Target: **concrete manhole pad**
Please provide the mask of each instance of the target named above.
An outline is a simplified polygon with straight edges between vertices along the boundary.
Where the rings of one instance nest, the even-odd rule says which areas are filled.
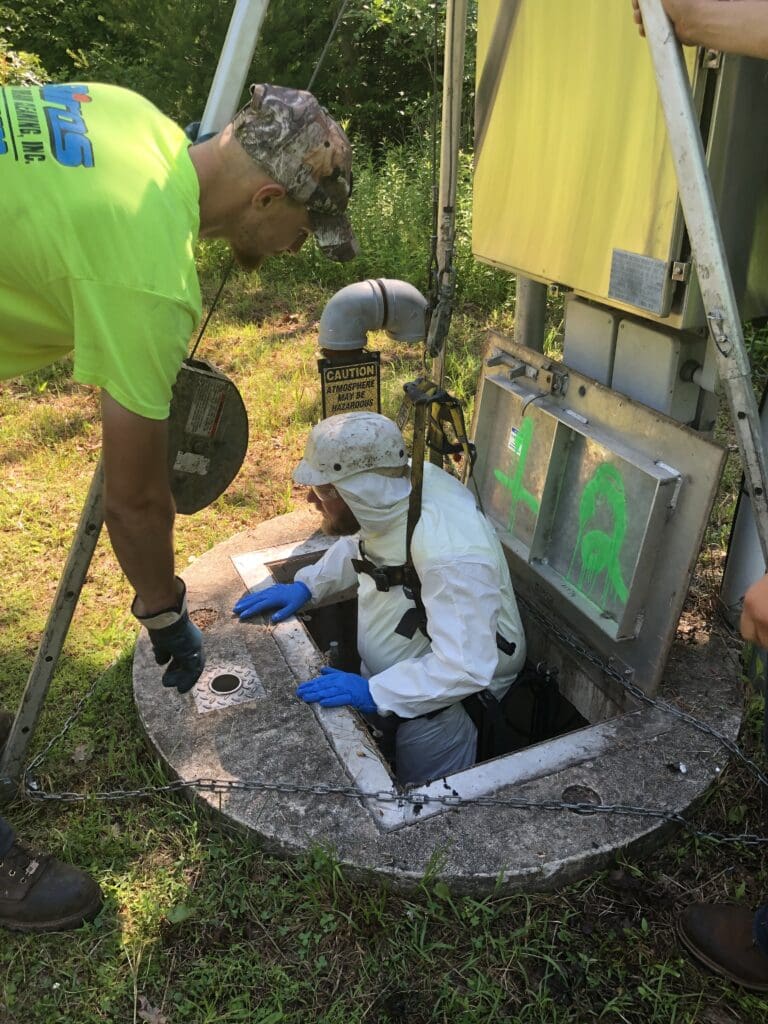
[[[252,831],[268,850],[291,856],[319,844],[333,851],[350,875],[385,879],[407,889],[428,871],[460,891],[480,893],[496,889],[549,889],[588,874],[610,862],[618,850],[649,848],[661,842],[671,827],[662,820],[630,814],[606,814],[597,806],[663,809],[671,815],[688,813],[726,764],[726,754],[715,739],[656,709],[639,707],[416,790],[426,796],[443,796],[445,803],[424,802],[421,807],[399,800],[387,767],[361,720],[348,709],[322,709],[305,705],[293,694],[297,684],[317,673],[324,660],[301,621],[293,619],[276,628],[259,621],[241,624],[230,612],[236,600],[257,582],[258,566],[315,555],[328,541],[315,533],[318,520],[304,511],[280,517],[218,545],[191,565],[185,574],[190,611],[206,610],[206,675],[189,695],[163,689],[145,632],[138,641],[134,661],[134,690],[139,714],[150,742],[173,774],[184,779],[205,778],[237,783],[229,792],[194,792],[215,811]],[[715,635],[699,635],[699,641],[673,647],[661,695],[735,740],[742,717],[738,677],[723,642]],[[559,802],[593,805],[578,813],[551,808]],[[686,764],[686,773],[669,771],[669,764]],[[260,782],[279,787],[260,790]]]

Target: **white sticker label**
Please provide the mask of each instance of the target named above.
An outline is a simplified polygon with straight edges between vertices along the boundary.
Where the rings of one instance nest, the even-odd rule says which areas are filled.
[[[176,457],[173,467],[174,470],[190,474],[195,474],[203,476],[207,475],[210,463],[210,459],[204,456],[195,453],[178,451]]]
[[[193,401],[190,410],[186,426],[187,432],[198,436],[213,437],[217,431],[226,395],[226,383],[218,380],[203,379],[197,382]]]

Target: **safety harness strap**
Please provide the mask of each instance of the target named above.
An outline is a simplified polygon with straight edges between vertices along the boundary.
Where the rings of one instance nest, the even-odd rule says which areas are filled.
[[[378,566],[365,557],[362,540],[360,546],[361,557],[357,559],[351,559],[351,563],[356,573],[370,576],[376,585],[376,589],[382,592],[387,592],[393,587],[404,586],[406,582],[405,565],[393,566]]]
[[[465,454],[465,477],[471,474],[476,456],[475,446],[468,441],[461,403],[436,384],[424,378],[403,385],[406,396],[414,408],[414,423],[411,468],[411,484],[406,533],[406,561],[403,567],[406,585],[416,605],[415,611],[406,613],[395,631],[399,634],[411,638],[418,628],[428,637],[426,612],[421,597],[421,583],[412,561],[411,552],[413,534],[421,515],[424,465],[427,444],[434,454],[439,455],[441,464],[446,455]],[[451,423],[456,442],[449,442],[446,432],[446,423]]]
[[[364,544],[360,540],[359,545],[361,558],[350,560],[356,573],[371,576],[378,591],[387,592],[393,587],[402,586],[407,599],[414,601],[416,607],[406,610],[394,632],[410,640],[418,629],[429,639],[426,610],[420,596],[420,583],[418,601],[407,575],[407,565],[391,566],[378,566],[365,556]],[[516,652],[516,643],[509,641],[497,632],[495,639],[497,648],[510,657]]]
[[[363,542],[360,542],[360,559],[351,559],[355,572],[370,575],[379,591],[387,592],[392,586],[402,586],[406,597],[414,601],[415,607],[406,611],[395,630],[396,634],[411,639],[418,628],[429,640],[426,611],[421,596],[421,583],[411,557],[412,538],[421,515],[424,465],[427,446],[442,461],[446,456],[464,454],[464,483],[472,471],[476,457],[476,447],[468,440],[462,407],[458,400],[436,384],[423,377],[403,385],[406,398],[414,406],[414,423],[411,465],[411,484],[406,531],[406,562],[397,566],[377,566],[366,557]],[[504,653],[512,654],[516,646],[497,634],[497,645]],[[456,441],[448,441],[447,428],[449,424]]]
[[[393,587],[401,586],[407,599],[414,600],[415,607],[406,611],[395,630],[397,634],[411,639],[418,628],[429,640],[426,611],[420,597],[420,582],[413,566],[411,566],[412,577],[408,573],[408,564],[394,566],[378,566],[367,558],[362,539],[359,543],[360,558],[350,560],[356,573],[371,576],[378,591],[387,592]],[[415,575],[418,585],[418,599],[413,588],[412,579]]]

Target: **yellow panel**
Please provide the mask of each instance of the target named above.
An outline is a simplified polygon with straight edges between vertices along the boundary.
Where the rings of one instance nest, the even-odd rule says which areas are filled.
[[[635,29],[628,0],[480,0],[478,39],[478,89],[472,246],[477,257],[542,280],[557,282],[596,298],[607,298],[613,249],[620,249],[666,261],[677,256],[680,227],[676,182],[647,45]],[[689,73],[695,64],[695,50],[688,49]],[[508,46],[504,49],[504,29],[510,29]]]

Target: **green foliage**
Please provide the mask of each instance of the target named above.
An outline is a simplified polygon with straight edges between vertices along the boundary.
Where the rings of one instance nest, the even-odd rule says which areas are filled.
[[[20,0],[11,4],[0,1],[0,21],[13,45],[37,52],[55,80],[99,80],[124,85],[145,95],[180,124],[200,119],[234,4],[229,0],[83,0],[76,4],[62,0]],[[312,89],[349,127],[351,133],[376,148],[386,141],[404,141],[423,130],[431,118],[435,42],[442,47],[443,6],[428,0],[352,0]],[[269,81],[305,88],[309,83],[341,4],[302,0],[286,3],[275,0],[269,8],[248,80]],[[473,55],[470,42],[465,83],[467,111],[471,110]],[[472,29],[476,4],[470,3]]]
[[[170,116],[183,123],[200,115],[208,91],[229,20],[232,4],[227,0],[153,0],[144,4],[138,0],[83,0],[76,4],[62,0],[36,0],[32,3],[0,4],[0,18],[6,24],[8,36],[19,45],[32,48],[38,53],[54,79],[103,81],[123,85],[144,94]]]
[[[351,0],[313,88],[327,106],[347,119],[351,133],[376,151],[385,142],[405,142],[423,133],[431,122],[433,94],[441,90],[444,5],[430,0],[371,0],[361,3]],[[266,79],[307,87],[340,5],[341,0],[332,5],[272,3],[253,69],[264,68]],[[466,112],[472,110],[476,0],[470,0],[464,85]]]
[[[10,49],[8,43],[0,35],[0,86],[13,85],[33,85],[44,81],[47,77],[46,73],[39,58],[34,54],[23,51],[15,51]]]
[[[262,283],[271,289],[286,281],[303,282],[312,281],[325,286],[339,288],[353,280],[382,277],[406,280],[426,293],[430,290],[427,277],[432,229],[432,182],[431,149],[426,139],[416,139],[408,146],[391,146],[376,160],[361,146],[355,150],[355,185],[350,206],[350,215],[361,245],[361,252],[355,261],[340,266],[328,260],[310,243],[296,256],[267,262],[260,273]],[[462,153],[457,198],[455,264],[457,273],[456,292],[457,305],[482,307],[487,313],[511,312],[514,296],[514,281],[510,275],[474,260],[471,249],[471,157]]]

